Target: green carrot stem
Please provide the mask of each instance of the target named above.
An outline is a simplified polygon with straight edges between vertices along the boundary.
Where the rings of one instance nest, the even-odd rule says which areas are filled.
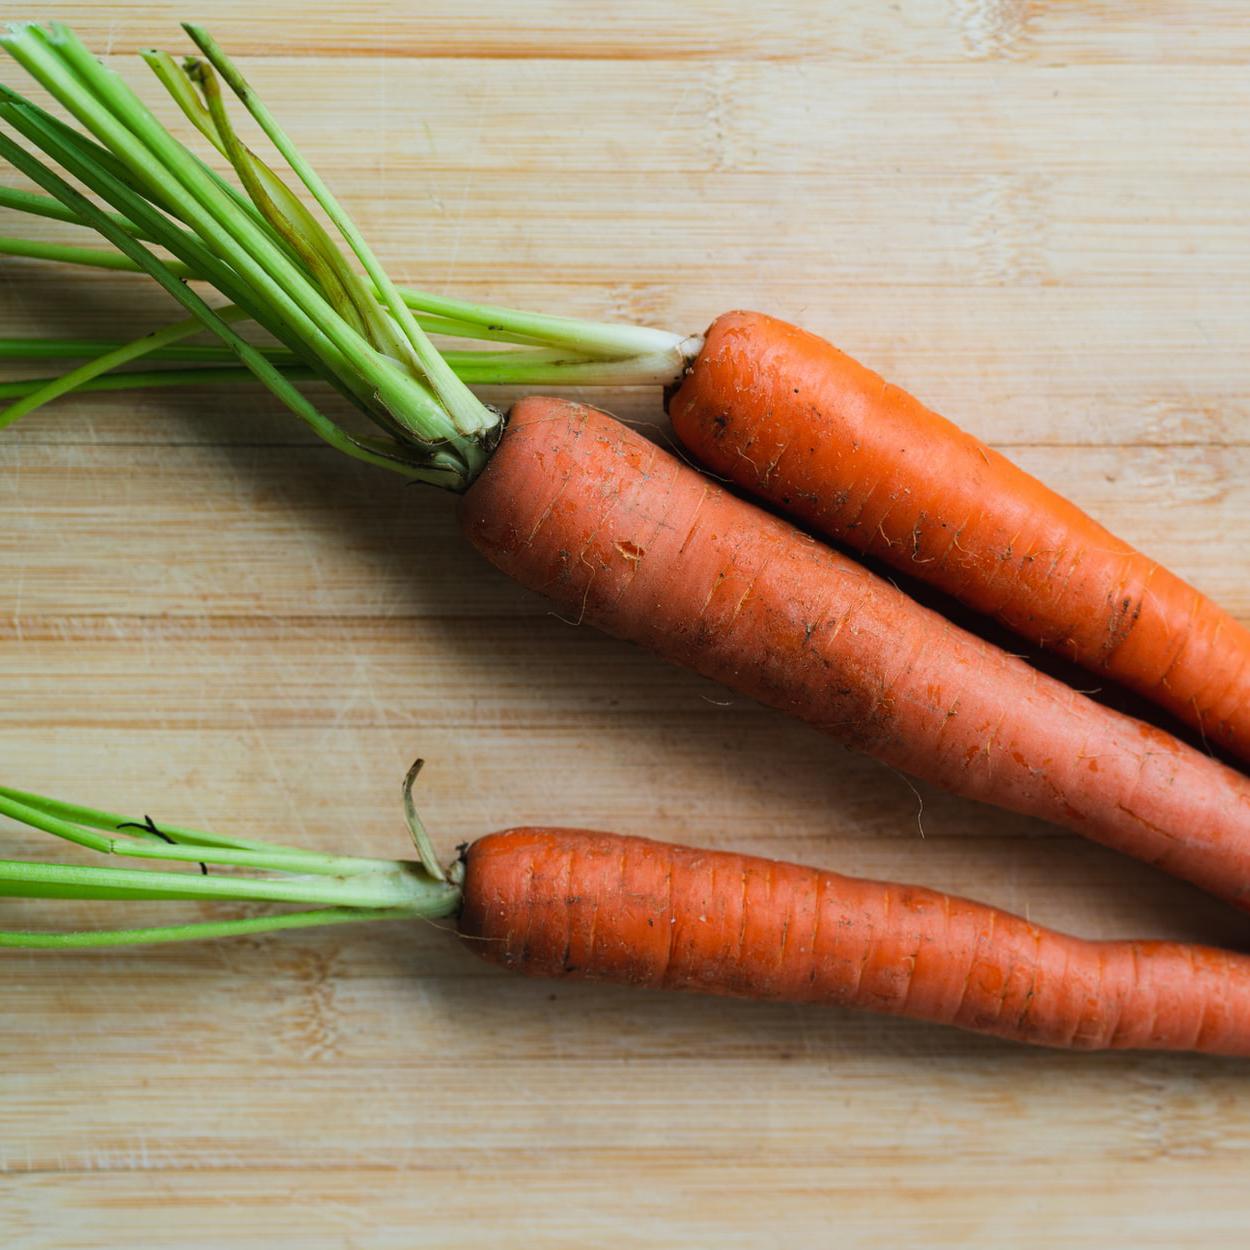
[[[571,361],[565,354],[539,351],[498,353],[445,351],[444,358],[464,382],[474,385],[582,386],[660,384],[666,380],[667,357],[657,361],[654,370],[644,375],[638,362]],[[100,392],[237,384],[255,380],[248,368],[210,365],[205,367],[171,368],[107,373],[74,383],[73,391]],[[57,378],[32,378],[0,383],[0,400],[24,398],[61,380]],[[288,353],[265,352],[282,376],[292,382],[317,380],[317,372],[291,361]],[[13,341],[0,341],[0,357],[18,358],[21,354]],[[50,349],[39,355],[81,356],[87,352],[67,350],[60,354]],[[618,368],[622,362],[631,366],[628,371]]]
[[[11,800],[32,811],[94,829],[112,832],[127,828],[135,829],[135,836],[146,836],[156,840],[166,837],[176,842],[191,845],[230,847],[241,849],[281,851],[295,849],[273,842],[241,839],[162,823],[158,832],[150,828],[146,817],[142,822],[137,817],[93,808],[10,787],[0,786],[0,798]]]
[[[43,218],[75,224],[82,224],[73,212],[54,198],[21,189],[0,186],[0,206]],[[140,237],[134,224],[117,215],[114,220],[135,237]],[[0,99],[4,98],[5,92],[0,88]],[[8,97],[13,97],[14,93],[8,92]]]
[[[196,315],[109,351],[46,383],[0,411],[0,430],[41,406],[92,381],[102,375],[160,348],[169,346],[204,330],[202,319]],[[241,319],[246,315],[240,308],[218,309],[217,315],[225,322]]]
[[[454,908],[452,887],[432,881],[419,865],[405,865],[397,860],[393,873],[364,874],[349,878],[255,878],[236,875],[206,876],[193,873],[0,860],[0,896],[92,900],[211,900],[319,903],[330,906]]]
[[[46,806],[32,805],[0,794],[0,813],[35,828],[97,852],[128,857],[223,866],[268,869],[279,868],[286,871],[333,876],[349,876],[392,870],[392,862],[355,857],[335,856],[273,845],[254,848],[205,844],[179,845],[173,835],[153,825],[142,825],[138,822],[119,822],[108,835],[49,811]]]
[[[83,359],[111,352],[125,345],[124,341],[113,339],[96,339],[0,337],[0,359],[27,361],[42,359]],[[180,341],[175,344],[157,348],[145,354],[150,359],[188,364],[197,362],[233,364],[238,358],[230,349],[220,344],[193,344]],[[299,358],[288,351],[267,347],[262,349],[271,362],[284,367],[299,363]]]
[[[414,918],[435,919],[454,911],[454,906],[445,911],[413,907],[369,908],[330,907],[238,919],[122,929],[57,932],[23,931],[0,931],[0,948],[58,950],[145,945],[185,941],[199,941],[318,926]]]
[[[105,249],[80,247],[5,236],[0,238],[0,253],[34,259],[50,260],[89,267],[116,270],[136,270],[134,263],[121,253]],[[187,266],[175,260],[166,262],[174,273],[181,277],[191,276]]]
[[[469,435],[494,428],[498,419],[481,405],[452,372],[416,322],[391,279],[352,220],[311,165],[305,159],[251,87],[204,28],[186,22],[183,27],[236,94],[339,231],[365,269],[407,339],[422,372],[462,434]]]
[[[423,865],[404,861],[330,855],[266,842],[246,841],[174,826],[158,826],[149,817],[138,823],[112,813],[0,786],[0,814],[91,850],[157,860],[200,864],[202,874],[147,868],[120,868],[0,859],[0,897],[121,901],[181,900],[259,902],[312,905],[313,910],[277,915],[137,928],[61,933],[10,931],[0,933],[0,946],[57,948],[186,940],[353,921],[413,917],[435,918],[453,914],[460,904],[460,887]],[[257,877],[232,870],[259,869],[269,875]],[[228,871],[204,876],[210,863]],[[423,854],[433,857],[426,838]]]
[[[202,368],[143,370],[132,370],[106,374],[75,385],[74,392],[121,392],[158,389],[255,383],[255,374],[246,367],[212,366]],[[60,379],[52,378],[35,378],[9,382],[0,382],[0,400],[21,399]],[[276,366],[284,378],[291,382],[316,380],[318,375],[306,366],[282,364]]]

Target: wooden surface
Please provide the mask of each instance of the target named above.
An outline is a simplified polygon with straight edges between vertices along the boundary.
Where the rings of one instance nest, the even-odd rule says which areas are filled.
[[[1243,0],[952,0],[784,4],[343,3],[223,0],[198,9],[356,213],[397,277],[491,299],[697,330],[728,306],[763,307],[824,333],[983,435],[1250,620],[1246,535],[1250,519],[1250,29]],[[477,964],[440,931],[394,925],[133,953],[5,954],[0,1033],[0,1225],[7,1250],[548,1246],[1243,1247],[1250,1218],[1250,1067],[1188,1058],[1057,1056],[866,1016],[523,982]],[[441,847],[523,820],[584,824],[762,852],[962,891],[1087,935],[1174,934],[1248,945],[1248,925],[1210,900],[1054,830],[923,792],[809,730],[564,622],[479,561],[455,532],[451,501],[348,462],[309,440],[263,396],[238,391],[69,400],[0,439],[0,757],[6,782],[190,824],[381,854],[404,853],[397,783],[414,755],[428,758],[423,809]],[[115,333],[174,316],[136,280],[0,262],[0,333]],[[70,20],[154,99],[132,51],[153,41],[181,52],[180,4],[64,3],[25,11]],[[661,421],[656,394],[614,397],[629,418]],[[65,912],[9,902],[5,927]],[[39,844],[5,830],[8,855]]]

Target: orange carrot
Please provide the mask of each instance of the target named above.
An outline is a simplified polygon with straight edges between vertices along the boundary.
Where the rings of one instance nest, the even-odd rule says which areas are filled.
[[[1250,631],[1191,586],[1117,537],[1010,461],[817,336],[762,314],[736,311],[719,318],[669,407],[675,433],[701,462],[814,529],[929,582],[1024,636],[1150,698],[1205,735],[1208,740],[1250,761]]]
[[[1176,942],[1080,941],[979,903],[911,886],[880,883],[753,857],[574,829],[520,828],[482,837],[444,871],[410,796],[419,762],[405,779],[405,811],[421,862],[348,857],[141,820],[0,786],[0,815],[133,866],[117,867],[0,859],[0,894],[24,898],[281,903],[282,910],[118,929],[0,930],[0,949],[72,950],[214,939],[320,926],[451,917],[462,940],[487,960],[526,975],[577,978],[796,1003],[832,1003],[961,1027],[1023,1042],[1062,1047],[1190,1050],[1250,1057],[1250,956]],[[169,871],[197,861],[212,874]]]
[[[1250,957],[1212,948],[1163,942],[1087,941],[1045,929],[989,906],[911,886],[880,883],[753,857],[574,830],[518,829],[481,838],[467,852],[459,928],[473,950],[489,961],[528,975],[579,978],[797,1003],[829,1003],[946,1024],[1021,1042],[1064,1048],[1168,1049],[1250,1057]]]
[[[857,564],[724,490],[600,411],[564,400],[529,398],[514,407],[501,442],[461,503],[461,525],[485,557],[525,585],[551,597],[570,620],[591,623],[815,725],[890,764],[962,795],[1054,822],[1195,882],[1243,907],[1250,906],[1250,780],[1152,727],[1106,708],[945,620]]]

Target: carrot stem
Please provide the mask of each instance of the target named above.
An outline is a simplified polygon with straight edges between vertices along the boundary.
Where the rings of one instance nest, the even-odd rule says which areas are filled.
[[[0,430],[43,405],[88,383],[100,376],[160,348],[172,345],[203,330],[201,317],[193,316],[179,322],[108,351],[31,391],[0,412]],[[225,322],[241,319],[247,314],[241,309],[232,307],[217,310],[217,315]]]
[[[27,361],[42,359],[86,359],[113,351],[125,345],[122,340],[24,337],[0,337],[0,358]],[[181,340],[176,343],[154,349],[145,355],[154,360],[173,361],[185,364],[192,362],[234,364],[238,357],[228,348],[220,344],[191,344]],[[298,363],[299,358],[287,351],[265,347],[261,349],[272,363],[284,366]]]
[[[101,269],[138,271],[138,267],[123,253],[106,249],[81,247],[5,236],[0,238],[0,254],[4,254],[33,259],[49,260]],[[180,277],[192,276],[187,266],[177,260],[166,260],[170,270]]]
[[[331,907],[228,920],[107,930],[67,931],[56,932],[0,930],[0,948],[12,948],[57,950],[146,945],[185,941],[201,941],[293,929],[384,920],[438,917],[427,910],[413,907],[363,908]]]
[[[199,368],[140,370],[131,370],[105,374],[74,385],[74,392],[108,392],[254,383],[255,375],[247,367],[211,366]],[[23,398],[61,379],[43,377],[0,383],[0,400]],[[281,364],[277,369],[285,379],[292,382],[317,380],[317,374],[305,366]]]
[[[0,931],[0,946],[56,948],[135,944],[197,939],[349,921],[411,917],[435,918],[453,913],[460,904],[460,888],[418,864],[405,861],[331,855],[264,842],[248,841],[143,821],[0,786],[0,814],[93,851],[171,863],[200,864],[201,874],[154,869],[0,860],[0,897],[85,899],[101,901],[150,900],[238,901],[315,904],[315,910],[259,917],[142,928],[60,933]],[[270,875],[256,877],[232,870],[259,869]],[[227,871],[208,875],[208,864]]]
[[[390,454],[374,440],[352,439],[286,389],[283,400],[344,451],[436,484],[462,488],[480,470],[501,418],[476,400],[431,344],[350,221],[280,131],[267,127],[365,266],[371,284],[385,295],[390,311],[377,308],[368,283],[351,273],[346,261],[276,176],[236,140],[208,70],[199,73],[209,123],[252,197],[241,196],[172,136],[117,76],[98,63],[67,28],[17,25],[0,39],[2,45],[100,142],[91,141],[8,90],[0,98],[0,111],[23,135],[85,181],[125,218],[104,214],[31,171],[10,142],[3,153],[69,209],[72,218],[95,229],[185,305],[187,301],[163,279],[180,277],[136,242],[140,232],[169,248],[185,271],[210,281],[351,398],[399,444]],[[100,255],[19,245],[23,251],[96,263]],[[217,63],[254,113],[259,104],[220,56]],[[230,336],[221,335],[250,368],[257,364]],[[281,393],[284,380],[271,369],[264,381]],[[181,103],[193,88],[189,80],[174,93]],[[9,202],[28,211],[39,209],[29,198]]]

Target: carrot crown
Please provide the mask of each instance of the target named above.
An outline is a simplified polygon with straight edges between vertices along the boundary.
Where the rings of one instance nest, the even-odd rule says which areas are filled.
[[[0,38],[0,44],[82,127],[68,125],[7,87],[0,87],[0,116],[27,144],[0,131],[0,155],[47,194],[0,187],[0,206],[88,227],[107,240],[108,251],[16,238],[0,239],[0,251],[17,255],[145,272],[183,309],[183,318],[130,343],[41,340],[0,340],[0,355],[19,358],[88,356],[87,363],[57,378],[0,384],[0,394],[16,401],[0,413],[0,427],[60,395],[80,389],[257,378],[328,443],[354,457],[445,488],[463,489],[475,478],[501,433],[503,417],[473,396],[466,383],[590,383],[668,381],[679,374],[690,351],[678,335],[638,327],[605,325],[469,303],[396,287],[351,218],[223,51],[200,26],[184,27],[204,56],[179,64],[166,53],[149,49],[141,54],[186,118],[234,171],[237,187],[171,134],[116,73],[103,66],[63,25],[14,24]],[[227,110],[223,82],[254,119],[312,200],[318,213],[238,136]],[[371,434],[354,433],[314,404],[295,384],[309,379],[328,382],[379,430]],[[504,349],[439,352],[430,334],[513,345]],[[136,373],[116,371],[144,357],[188,367]],[[247,321],[269,334],[267,345],[239,333]],[[186,342],[205,330],[216,336],[216,346]],[[210,305],[198,289],[207,285],[225,300]],[[97,197],[90,200],[66,175]]]
[[[255,902],[302,905],[296,909],[261,915],[145,927],[71,931],[0,930],[0,948],[65,948],[146,944],[253,934],[273,930],[375,920],[446,917],[459,909],[462,891],[441,867],[412,804],[411,788],[421,762],[417,760],[404,782],[405,809],[421,862],[321,854],[271,842],[237,839],[102,811],[0,786],[0,815],[104,855],[162,862],[161,870],[0,859],[0,897],[49,898],[107,901],[165,900],[172,901]]]

